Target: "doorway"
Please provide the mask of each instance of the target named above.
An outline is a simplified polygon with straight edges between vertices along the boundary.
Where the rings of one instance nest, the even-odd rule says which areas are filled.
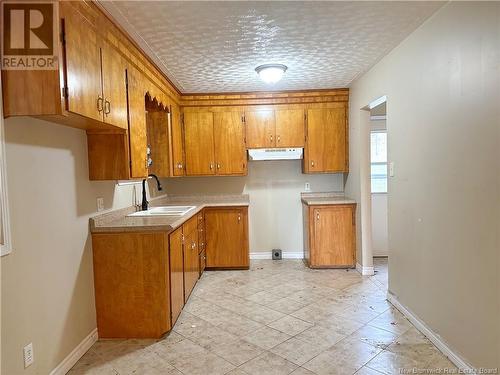
[[[381,98],[383,99],[370,105],[370,188],[371,210],[371,228],[372,250],[374,273],[374,279],[385,288],[387,288],[388,276],[388,199],[388,173],[387,142],[387,102],[385,97]]]

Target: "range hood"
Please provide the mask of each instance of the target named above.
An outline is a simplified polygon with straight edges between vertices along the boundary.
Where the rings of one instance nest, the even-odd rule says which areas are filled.
[[[264,160],[289,160],[302,159],[303,153],[303,148],[272,148],[268,149],[249,149],[248,152],[249,156],[249,160],[255,160],[253,161]]]

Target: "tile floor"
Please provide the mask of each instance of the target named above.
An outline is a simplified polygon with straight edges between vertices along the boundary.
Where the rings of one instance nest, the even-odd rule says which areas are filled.
[[[198,283],[173,330],[161,340],[99,340],[73,368],[68,374],[124,375],[129,374],[150,375],[163,374],[209,375],[222,374],[242,375],[291,374],[353,374],[366,375],[399,374],[401,368],[409,370],[420,369],[456,368],[395,309],[385,299],[387,284],[387,259],[375,259],[376,276],[362,277],[354,270],[310,270],[300,260],[268,261],[252,261],[250,271],[220,271],[206,272]]]

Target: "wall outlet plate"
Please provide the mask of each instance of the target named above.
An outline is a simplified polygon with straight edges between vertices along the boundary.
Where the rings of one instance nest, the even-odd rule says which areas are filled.
[[[275,260],[281,260],[282,258],[282,250],[280,249],[273,249],[272,252],[272,259]]]
[[[33,345],[34,344],[30,343],[23,348],[24,366],[26,368],[33,364],[34,360],[33,351]]]
[[[98,198],[97,199],[97,211],[99,212],[104,211],[104,198],[100,197]]]
[[[390,162],[389,165],[389,177],[394,177],[394,162]]]
[[[310,192],[311,191],[310,187],[310,183],[308,182],[306,182],[305,185],[304,189],[306,192]]]

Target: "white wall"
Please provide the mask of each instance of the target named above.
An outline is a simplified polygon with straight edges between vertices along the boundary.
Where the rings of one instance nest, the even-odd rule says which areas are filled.
[[[372,220],[372,240],[373,256],[389,256],[388,245],[388,223],[387,200],[387,194],[383,193],[375,193],[371,195],[372,199],[372,210],[371,214]]]
[[[500,367],[500,282],[499,278],[500,188],[500,3],[450,2],[350,87],[350,154],[351,170],[346,186],[347,193],[360,200],[362,126],[366,125],[361,108],[382,95],[388,95],[387,116],[389,160],[395,162],[395,177],[389,179],[389,289],[400,301],[468,362],[477,367]]]
[[[250,252],[269,252],[274,248],[280,248],[284,251],[297,252],[303,252],[303,226],[300,193],[304,191],[305,182],[310,182],[311,191],[319,192],[324,191],[343,191],[343,174],[329,174],[307,175],[301,173],[301,160],[295,160],[291,161],[252,161],[248,163],[248,177],[205,177],[169,179],[165,184],[167,194],[179,195],[192,194],[217,194],[221,193],[234,194],[249,194],[250,198],[249,219],[250,243]]]
[[[5,119],[8,182],[13,248],[13,253],[1,258],[1,295],[2,299],[1,324],[2,374],[8,375],[29,374],[47,374],[53,369],[96,327],[94,299],[91,245],[87,220],[96,213],[96,197],[104,197],[106,209],[132,205],[132,187],[115,187],[115,182],[88,182],[86,132],[30,118]],[[33,341],[35,363],[24,371],[22,356],[23,346]]]

